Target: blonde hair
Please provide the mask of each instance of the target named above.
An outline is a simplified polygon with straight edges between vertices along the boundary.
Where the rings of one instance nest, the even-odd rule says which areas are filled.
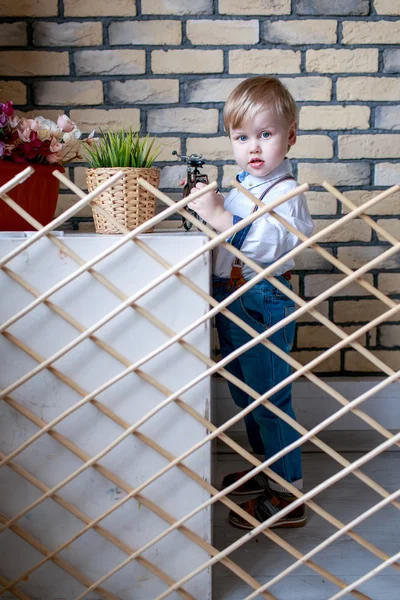
[[[225,104],[223,114],[224,129],[229,134],[230,130],[240,128],[244,121],[248,119],[253,119],[257,113],[269,107],[273,107],[277,115],[283,117],[289,126],[295,121],[297,127],[298,113],[298,109],[292,96],[288,90],[278,78],[270,76],[259,76],[246,79],[237,86],[230,94]]]

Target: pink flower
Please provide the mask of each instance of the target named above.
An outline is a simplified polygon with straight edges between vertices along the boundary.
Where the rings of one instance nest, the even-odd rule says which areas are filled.
[[[23,142],[29,142],[31,139],[32,130],[28,128],[20,129],[20,128],[16,131],[18,131],[18,135],[20,140]]]
[[[57,139],[53,137],[51,140],[50,146],[49,149],[51,153],[55,153],[60,151],[62,149],[62,145],[61,143],[57,141]]]
[[[67,115],[64,114],[59,116],[57,121],[57,125],[63,132],[68,133],[69,133],[73,131],[75,127],[75,125]]]
[[[62,157],[60,152],[55,152],[57,153],[48,154],[46,158],[48,162],[48,163],[53,164],[60,162],[60,161]]]
[[[57,123],[42,116],[32,119],[15,116],[12,102],[0,103],[0,161],[4,160],[23,163],[63,164],[80,156],[81,143],[80,138],[81,134],[75,123],[66,115],[59,115]]]
[[[33,119],[30,119],[22,118],[19,123],[20,123],[20,127],[23,129],[29,129],[35,131],[37,130],[36,123]]]

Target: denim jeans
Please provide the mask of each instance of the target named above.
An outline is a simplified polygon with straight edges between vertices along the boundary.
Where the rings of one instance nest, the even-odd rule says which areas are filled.
[[[264,279],[226,307],[232,312],[254,328],[260,334],[296,310],[294,302]],[[258,344],[228,364],[226,369],[262,395],[291,374],[293,368],[262,344]],[[297,439],[299,435],[290,425],[275,415],[263,405],[259,405],[244,418],[248,438],[254,453],[264,454],[266,460]],[[217,314],[216,321],[222,357],[226,356],[250,340],[250,336],[222,314]],[[289,482],[301,487],[302,470],[301,459],[301,449],[297,448],[272,464],[271,469]],[[294,321],[274,333],[269,340],[285,352],[289,354],[293,344],[295,329]],[[267,400],[295,419],[291,396],[291,383],[273,395]],[[248,406],[254,399],[228,381],[231,396],[238,407],[242,409]],[[231,291],[227,287],[228,280],[213,277],[213,281],[218,282],[218,287],[214,287],[214,298],[220,302],[230,295]],[[291,289],[290,284],[280,275],[279,280]]]

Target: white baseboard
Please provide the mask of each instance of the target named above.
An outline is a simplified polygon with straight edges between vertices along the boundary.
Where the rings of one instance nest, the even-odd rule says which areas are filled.
[[[384,437],[356,415],[348,413],[321,432],[318,436],[338,451],[368,451],[383,441]],[[293,402],[298,422],[310,429],[341,408],[341,404],[314,384],[303,378],[293,383]],[[400,429],[400,385],[396,383],[388,386],[375,394],[358,407],[388,430],[395,432]],[[221,378],[214,378],[213,383],[213,421],[218,426],[225,422],[239,411],[232,401],[226,381]],[[320,378],[347,399],[353,400],[385,380],[377,377],[365,378]],[[243,421],[241,420],[229,429],[230,436],[247,448],[247,444]],[[310,441],[304,447],[304,451],[319,451]],[[217,448],[218,452],[230,451],[225,445],[218,443]],[[393,450],[400,449],[394,446]]]
[[[368,452],[387,439],[377,432],[370,430],[332,430],[328,431],[323,431],[317,436],[324,442],[337,452],[344,453],[354,452],[363,453]],[[229,432],[230,437],[247,451],[252,452],[248,443],[246,433],[243,429]],[[218,438],[214,449],[214,453],[221,454],[230,454],[235,452],[232,449],[220,440]],[[302,444],[302,453],[318,453],[322,450],[310,441]],[[400,447],[394,444],[389,451],[400,451]],[[397,433],[397,431],[391,431],[391,433]],[[261,461],[263,456],[259,455]]]

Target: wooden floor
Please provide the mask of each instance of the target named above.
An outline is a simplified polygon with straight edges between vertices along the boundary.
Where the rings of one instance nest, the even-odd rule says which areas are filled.
[[[380,560],[345,535],[312,559],[348,584],[380,564]],[[316,497],[315,501],[345,524],[373,505],[381,499],[375,492],[355,477],[351,475]],[[294,562],[293,558],[261,534],[229,556],[238,564],[245,569],[262,584]],[[270,591],[280,600],[326,600],[340,589],[307,567],[302,566],[273,586]],[[391,505],[357,527],[355,531],[391,556],[400,550],[400,516],[398,510]],[[273,529],[302,553],[306,553],[335,531],[334,527],[307,508],[308,522],[305,527],[297,529]],[[399,488],[400,472],[398,452],[386,452],[363,467],[363,471],[391,493]],[[374,600],[400,600],[400,570],[389,567],[358,589]],[[224,567],[218,564],[213,569],[213,600],[243,600],[252,590],[243,582]],[[303,453],[304,492],[310,489],[339,470],[339,465],[323,453]],[[214,507],[214,545],[221,550],[243,535],[244,531],[235,528],[227,522],[227,509],[219,503]],[[250,467],[235,454],[216,454],[215,481],[218,486],[223,476],[229,472]],[[343,454],[351,463],[361,455],[356,452],[349,452]],[[241,497],[231,497],[236,501],[243,501]],[[347,594],[346,599],[355,597]]]

